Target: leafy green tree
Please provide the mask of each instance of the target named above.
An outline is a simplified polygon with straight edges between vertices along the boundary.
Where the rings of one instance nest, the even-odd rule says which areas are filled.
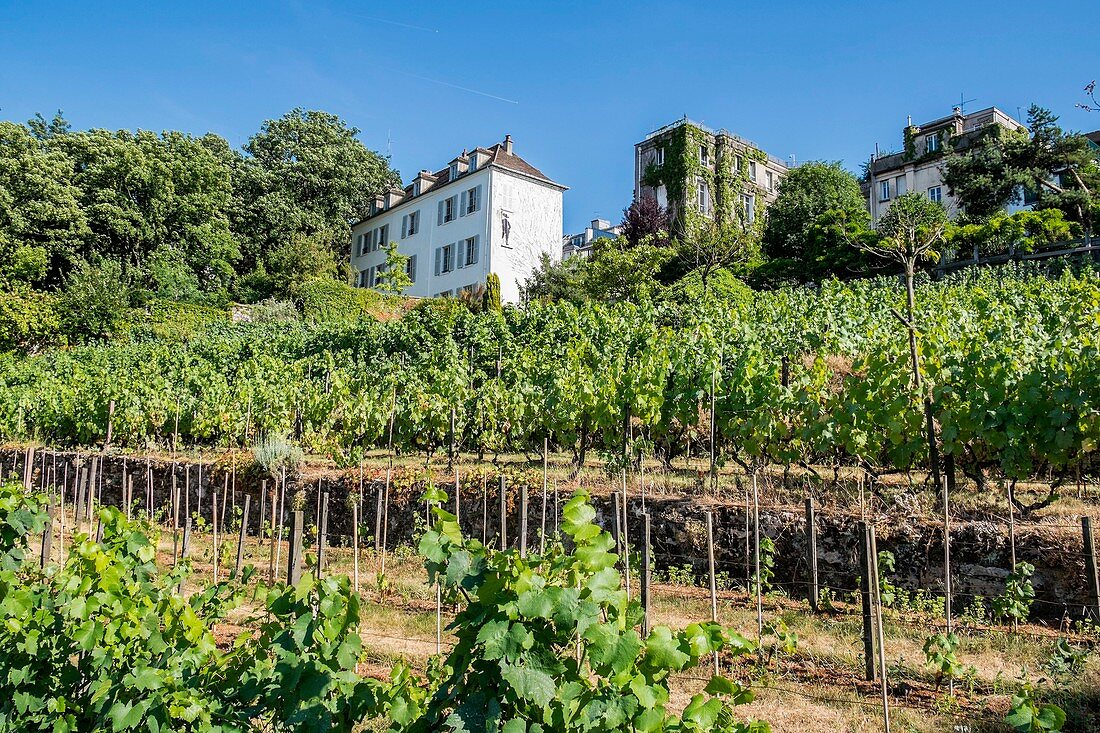
[[[85,213],[80,204],[80,191],[73,182],[73,164],[64,152],[47,146],[24,126],[8,122],[0,122],[0,281],[40,282],[77,251],[89,233]]]
[[[120,335],[128,327],[135,293],[129,277],[123,270],[121,263],[114,259],[98,258],[92,261],[79,259],[66,278],[65,285],[59,295],[57,304],[62,330],[73,342],[108,340]]]
[[[1030,252],[1040,246],[1066,240],[1078,233],[1081,229],[1077,223],[1067,221],[1060,209],[1020,210],[1012,215],[1000,210],[987,219],[976,222],[953,223],[947,230],[945,236],[948,244],[961,250],[973,250],[977,254],[997,254],[1008,251],[1011,246],[1022,252]]]
[[[759,242],[756,232],[752,229],[735,223],[723,223],[709,219],[701,222],[687,233],[679,243],[679,260],[687,271],[695,271],[698,275],[705,295],[708,288],[710,277],[716,272],[722,269],[732,269],[741,264],[749,263],[758,252]]]
[[[396,295],[401,293],[412,284],[412,280],[409,276],[407,267],[410,258],[399,251],[397,243],[391,241],[383,246],[386,255],[385,266],[378,275],[378,289],[384,292]]]
[[[18,349],[34,351],[51,344],[57,340],[60,326],[54,295],[33,290],[27,283],[18,282],[5,286],[0,286],[0,351],[8,351]]]
[[[540,257],[540,264],[527,278],[521,288],[524,302],[557,302],[566,301],[578,303],[588,299],[588,295],[583,286],[583,276],[587,258],[579,257],[570,257],[555,263],[548,254],[544,253]]]
[[[817,280],[829,275],[850,276],[863,270],[863,259],[848,245],[843,233],[829,225],[842,218],[848,227],[869,226],[870,218],[858,180],[838,163],[809,162],[792,169],[781,181],[777,198],[768,208],[762,240],[763,254],[773,261],[769,270],[773,277],[802,281]]]
[[[368,149],[358,138],[359,131],[331,113],[296,108],[278,119],[266,121],[244,147],[248,157],[241,163],[237,173],[240,184],[235,230],[247,241],[246,265],[249,269],[265,259],[265,254],[296,238],[322,243],[335,264],[341,265],[350,260],[350,223],[369,215],[372,197],[401,182],[399,176],[382,156]]]

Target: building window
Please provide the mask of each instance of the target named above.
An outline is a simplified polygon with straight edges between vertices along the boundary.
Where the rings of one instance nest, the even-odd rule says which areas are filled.
[[[454,243],[437,248],[435,252],[435,275],[441,275],[455,270],[455,245]]]
[[[935,186],[928,189],[928,198],[932,201],[938,203],[942,203],[942,190],[941,186]]]
[[[462,215],[467,215],[472,214],[479,210],[480,206],[480,185],[467,190],[463,193],[462,198],[463,208]]]
[[[464,245],[464,261],[463,266],[468,267],[477,264],[479,260],[479,236],[474,236],[465,240]]]
[[[416,283],[416,273],[417,255],[410,255],[406,263],[406,273],[409,278],[410,282]]]
[[[901,196],[907,192],[907,187],[906,180],[904,176],[898,176],[895,180],[895,192],[897,196]]]
[[[663,166],[665,161],[665,153],[663,147],[658,147],[655,151],[655,165],[659,166]]]
[[[749,176],[751,181],[756,182],[757,180],[757,163],[754,161],[749,161]]]
[[[699,160],[702,165],[709,165],[709,151],[707,145],[704,144],[699,146]]]
[[[458,176],[458,167],[457,163],[452,163],[449,167],[449,175],[448,180],[455,180]]]
[[[932,153],[937,152],[940,148],[940,139],[938,134],[931,134],[926,137],[926,153]]]
[[[357,275],[357,287],[362,288],[366,287],[366,280],[367,272],[364,270],[360,270]]]
[[[755,196],[746,194],[742,194],[742,203],[744,214],[746,224],[752,224],[755,220]]]
[[[478,159],[477,154],[474,154],[469,157],[468,170],[470,173],[477,169]]]
[[[402,232],[401,237],[404,238],[417,234],[419,230],[419,211],[418,210],[409,213],[402,218]]]
[[[457,205],[456,196],[452,196],[439,202],[438,215],[438,224],[442,224],[453,221],[456,217],[457,213]]]
[[[377,230],[378,234],[375,244],[374,250],[377,251],[388,243],[388,224],[381,227]]]
[[[880,182],[880,201],[886,201],[890,199],[890,185],[888,180]]]
[[[412,196],[416,196],[420,195],[421,191],[421,182],[418,180],[413,183],[412,190]]]
[[[775,189],[774,174],[770,171],[766,171],[766,183],[768,191],[774,191]]]
[[[710,205],[709,186],[702,178],[698,178],[696,183],[697,185],[697,204],[699,212],[705,215],[710,215]]]

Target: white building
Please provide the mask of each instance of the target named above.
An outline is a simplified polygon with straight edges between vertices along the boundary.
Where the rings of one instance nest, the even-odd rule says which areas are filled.
[[[958,214],[958,204],[944,181],[942,171],[943,159],[948,149],[962,150],[980,133],[991,125],[997,125],[1012,130],[1025,128],[1022,124],[997,108],[992,107],[971,113],[964,114],[961,108],[955,107],[951,115],[918,126],[910,124],[904,129],[905,149],[901,152],[872,157],[866,189],[868,208],[875,226],[897,197],[911,191],[919,192],[933,201],[940,202],[951,216]]]
[[[423,169],[405,189],[392,189],[372,203],[372,214],[352,227],[352,263],[359,287],[374,287],[385,268],[385,243],[396,242],[400,253],[409,256],[407,271],[413,282],[403,294],[416,297],[458,296],[462,291],[484,285],[490,272],[500,278],[502,302],[519,302],[519,285],[539,264],[544,252],[555,261],[560,260],[563,225],[562,194],[565,189],[514,153],[510,135],[501,143],[463,153],[435,174]]]
[[[611,225],[610,221],[602,219],[593,219],[583,232],[563,236],[562,244],[562,258],[566,259],[573,256],[586,257],[591,256],[595,239],[613,239],[621,235],[623,229],[622,225]]]

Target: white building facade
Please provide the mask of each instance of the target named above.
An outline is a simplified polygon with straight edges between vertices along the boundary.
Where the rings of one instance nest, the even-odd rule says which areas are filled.
[[[515,303],[520,300],[520,284],[537,268],[544,253],[554,261],[560,260],[563,225],[562,194],[566,189],[514,154],[510,135],[501,143],[461,154],[445,168],[434,173],[424,170],[404,189],[394,189],[373,201],[372,214],[352,227],[352,263],[359,287],[376,287],[386,264],[386,244],[394,241],[400,253],[408,257],[407,273],[412,281],[403,294],[414,297],[452,297],[483,286],[491,272],[500,278],[502,302]]]

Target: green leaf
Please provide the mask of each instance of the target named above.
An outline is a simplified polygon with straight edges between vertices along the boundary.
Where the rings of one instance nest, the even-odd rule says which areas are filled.
[[[502,661],[500,665],[502,676],[521,699],[532,702],[540,708],[547,706],[556,694],[556,686],[552,677],[544,671],[535,667],[514,665]]]

